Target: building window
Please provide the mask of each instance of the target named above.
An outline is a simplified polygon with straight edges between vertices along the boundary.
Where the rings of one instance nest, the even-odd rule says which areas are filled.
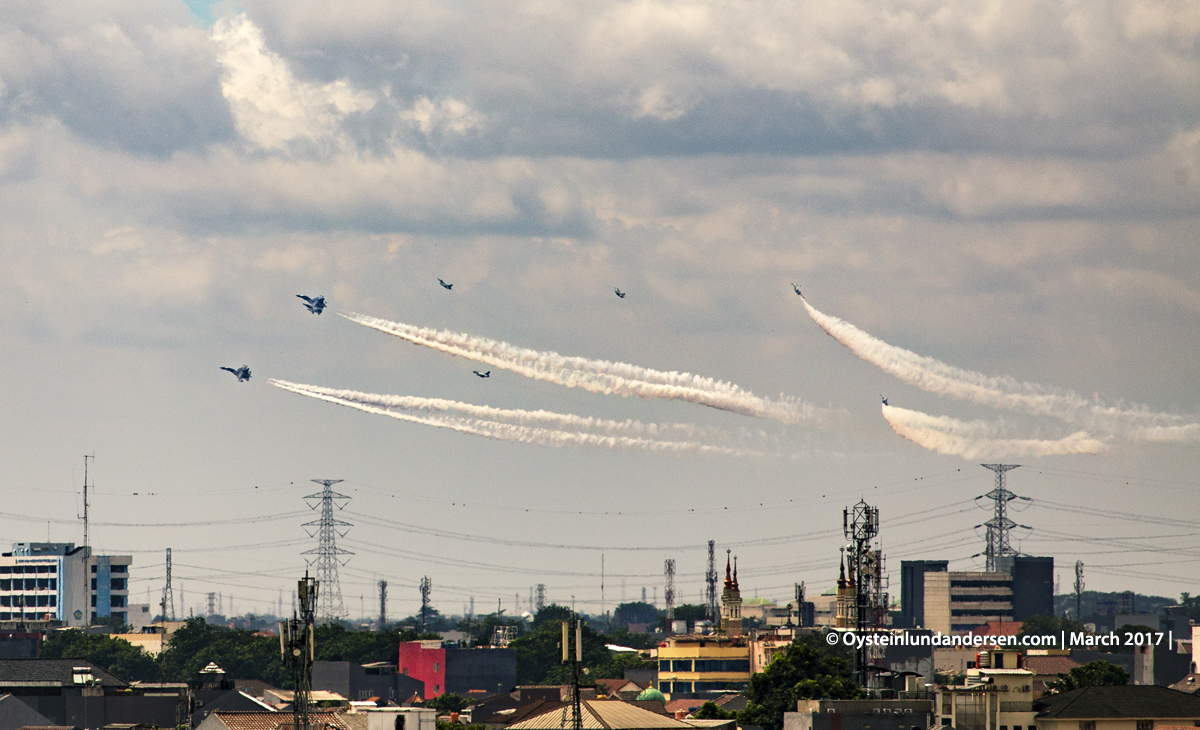
[[[110,599],[110,606],[120,608],[125,606],[125,602],[126,596],[122,595],[113,595]]]
[[[1096,725],[1095,721],[1080,721],[1078,724],[1078,730],[1096,730]]]
[[[1154,724],[1154,720],[1141,720],[1136,722],[1136,730],[1153,730]]]
[[[111,590],[116,591],[126,591],[126,580],[122,578],[114,578],[110,580],[110,586]]]
[[[117,565],[115,564],[110,566],[110,572],[117,573],[123,573],[127,572],[127,565]]]
[[[440,671],[440,664],[439,662],[435,662],[434,667],[434,671],[435,673],[439,671]]]
[[[435,689],[435,694],[440,694],[441,690],[440,689],[440,685],[436,684],[435,683],[434,691]]]
[[[91,597],[91,605],[93,608],[97,607],[97,598],[94,594]]]
[[[659,672],[670,672],[670,660],[664,659],[659,659]]]
[[[97,579],[92,577],[91,582],[91,590],[95,591],[96,589],[97,591]]]
[[[692,672],[692,660],[672,660],[672,671],[677,672]]]

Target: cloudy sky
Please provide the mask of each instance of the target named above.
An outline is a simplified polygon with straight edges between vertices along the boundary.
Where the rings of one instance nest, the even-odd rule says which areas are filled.
[[[878,507],[897,596],[900,559],[950,559],[961,570],[982,567],[981,495],[993,485],[980,460],[1024,464],[1008,478],[1021,501],[1014,540],[1025,553],[1055,556],[1063,593],[1082,559],[1089,589],[1196,593],[1199,441],[1161,443],[1091,432],[1102,454],[961,458],[901,439],[880,413],[879,393],[895,405],[1013,439],[1062,440],[1081,425],[924,391],[861,359],[818,328],[790,286],[798,282],[811,305],[894,345],[969,371],[1194,424],[1200,405],[1200,6],[1186,0],[1088,2],[663,0],[389,2],[65,0],[8,4],[0,12],[0,284],[4,286],[0,541],[79,540],[84,454],[94,454],[93,544],[135,556],[134,598],[159,600],[164,548],[173,547],[177,609],[199,611],[204,592],[220,592],[236,612],[269,610],[303,570],[311,478],[341,478],[348,531],[341,589],[350,614],[373,613],[376,580],[389,580],[393,616],[412,613],[424,574],[440,611],[511,609],[541,582],[551,599],[596,612],[604,604],[663,595],[662,561],[676,559],[681,601],[699,600],[707,539],[738,552],[745,593],[786,600],[795,581],[823,591],[836,577],[842,508],[863,497]],[[822,415],[790,424],[683,402],[587,392],[496,368],[415,345],[336,316],[341,311],[493,338],[531,349],[703,375]],[[743,450],[736,455],[508,442],[369,414],[270,387],[268,378],[333,388],[658,424]],[[327,295],[330,308],[318,318],[302,309],[296,293]],[[246,384],[217,368],[246,364],[254,374]]]

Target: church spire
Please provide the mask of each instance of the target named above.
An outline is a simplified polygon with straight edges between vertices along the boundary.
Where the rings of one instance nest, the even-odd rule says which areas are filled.
[[[727,558],[726,575],[724,585],[725,589],[730,589],[734,587],[734,581],[731,575],[731,565],[730,560],[731,550],[727,548]]]
[[[732,586],[734,590],[739,590],[737,575],[737,560],[735,557],[733,560],[733,573]]]

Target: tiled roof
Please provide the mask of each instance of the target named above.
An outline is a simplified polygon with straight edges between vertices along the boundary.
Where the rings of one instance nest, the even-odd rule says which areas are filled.
[[[229,730],[279,730],[292,727],[292,713],[260,711],[244,712],[218,710],[213,713]],[[323,730],[328,727],[334,730],[350,730],[338,714],[333,712],[309,712],[311,725],[316,730]]]
[[[1069,673],[1071,669],[1082,665],[1068,656],[1025,656],[1023,666],[1038,675],[1053,675]]]
[[[698,709],[703,704],[705,700],[697,699],[677,699],[666,702],[665,709],[667,714],[672,715],[676,712],[681,710],[689,713]]]
[[[1171,685],[1170,688],[1192,694],[1200,693],[1200,675],[1194,672],[1189,674],[1179,681]]]
[[[1184,718],[1200,720],[1200,697],[1168,688],[1154,685],[1127,685],[1119,686],[1088,687],[1042,698],[1036,702],[1035,708],[1042,710],[1038,717],[1057,719],[1136,718],[1148,719],[1161,718]]]
[[[86,659],[56,659],[0,659],[0,682],[12,683],[31,682],[57,682],[65,686],[74,686],[73,671],[75,667],[89,667],[99,686],[110,687],[127,687],[129,684]]]

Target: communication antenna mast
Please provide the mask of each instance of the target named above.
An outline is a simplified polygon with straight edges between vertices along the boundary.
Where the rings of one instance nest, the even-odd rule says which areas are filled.
[[[341,560],[340,555],[353,556],[353,552],[336,547],[336,537],[345,537],[352,524],[334,518],[334,506],[342,510],[350,497],[333,491],[331,486],[343,480],[313,480],[313,482],[323,485],[323,491],[306,496],[305,500],[319,500],[315,503],[309,503],[310,508],[316,510],[318,503],[321,508],[321,519],[303,524],[310,537],[318,537],[318,547],[301,553],[303,555],[314,555],[316,559],[308,561],[310,565],[316,564],[317,581],[325,586],[317,612],[325,623],[329,623],[345,617],[346,613],[342,597],[338,572],[339,565],[343,565],[350,559]]]
[[[1082,614],[1081,610],[1082,600],[1082,593],[1085,587],[1084,578],[1084,564],[1082,560],[1077,560],[1075,564],[1075,576],[1074,589],[1076,596],[1076,616],[1072,617],[1077,621],[1082,620]]]
[[[714,625],[719,624],[720,618],[717,589],[718,576],[715,561],[715,540],[708,540],[708,564],[705,578],[706,584],[705,594],[706,618]]]
[[[535,607],[537,612],[545,607],[546,601],[546,588],[545,584],[537,584]]]
[[[419,587],[421,598],[421,607],[420,611],[421,627],[422,633],[427,633],[427,623],[430,609],[429,604],[429,599],[431,591],[431,582],[430,577],[426,576],[422,578]]]
[[[88,488],[88,459],[94,460],[94,454],[90,455],[84,455],[85,463],[85,470],[83,484],[83,513],[82,517],[84,530],[83,531],[83,543],[85,556],[90,556],[89,527],[89,505],[90,507]]]
[[[605,569],[605,556],[602,551],[601,560],[601,578],[600,585],[601,607],[601,615],[605,617],[607,616],[605,609],[604,579]]]
[[[380,604],[379,625],[382,630],[387,624],[387,593],[388,583],[386,579],[378,581]]]
[[[580,665],[582,661],[582,621],[576,616],[570,620],[562,622],[562,637],[561,642],[563,663],[570,663],[572,672],[571,694],[572,718],[571,730],[582,730],[583,724],[579,681]],[[565,726],[565,706],[564,717],[560,725]]]
[[[1009,532],[1014,527],[1030,528],[1016,523],[1007,517],[1007,503],[1017,499],[1029,501],[1029,498],[1017,496],[1006,488],[1006,472],[1019,467],[1021,465],[987,464],[980,465],[996,473],[995,486],[992,491],[975,499],[990,499],[994,501],[993,518],[982,525],[987,527],[985,555],[987,572],[1000,572],[999,559],[1005,556],[1018,554],[1011,546]]]
[[[298,582],[299,609],[290,620],[279,623],[281,658],[292,670],[294,687],[293,706],[293,730],[311,730],[309,711],[311,692],[311,672],[315,654],[314,628],[319,582],[308,576],[307,571],[305,577]]]
[[[173,621],[175,615],[172,584],[172,553],[171,548],[167,548],[165,560],[165,581],[162,599],[160,605],[163,620],[169,621]]]
[[[676,570],[676,561],[673,559],[665,559],[664,564],[665,586],[664,593],[666,609],[666,632],[670,633],[672,629],[672,625],[674,618],[675,587],[674,582]]]
[[[214,616],[215,612],[215,593],[210,592],[206,594],[207,610],[207,615],[210,617]]]
[[[844,536],[853,543],[848,548],[855,589],[854,608],[855,636],[865,636],[873,627],[874,606],[871,599],[870,566],[870,543],[878,534],[879,525],[878,508],[869,506],[862,500],[857,504],[844,510],[843,521]],[[864,642],[857,645],[855,659],[855,669],[856,681],[865,689],[870,681],[868,648]]]

